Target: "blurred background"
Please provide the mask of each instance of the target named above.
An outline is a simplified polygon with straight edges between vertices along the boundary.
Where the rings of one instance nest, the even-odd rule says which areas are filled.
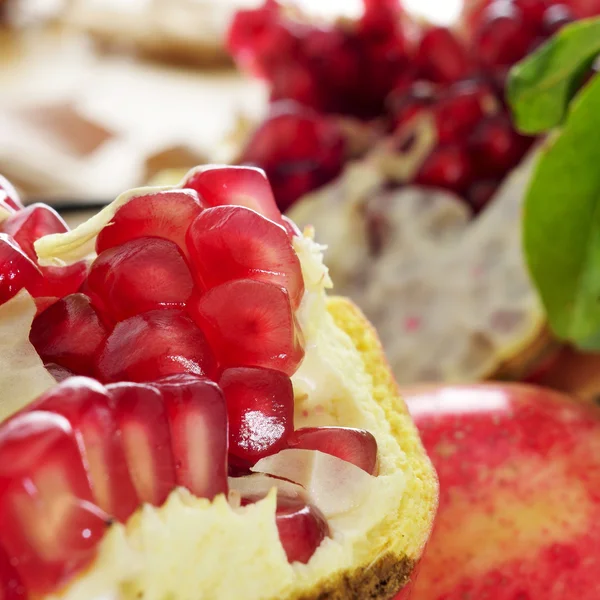
[[[570,22],[600,14],[600,0],[241,0],[0,0],[0,172],[15,184],[26,202],[49,201],[72,226],[128,188],[154,183],[175,184],[194,165],[217,162],[257,165],[268,173],[278,204],[301,226],[316,225],[318,241],[328,244],[327,259],[338,292],[352,296],[377,326],[399,381],[470,381],[493,378],[539,381],[594,399],[599,390],[596,356],[582,357],[555,341],[547,330],[543,312],[524,265],[520,245],[520,208],[533,155],[541,141],[516,132],[504,97],[509,68]]]

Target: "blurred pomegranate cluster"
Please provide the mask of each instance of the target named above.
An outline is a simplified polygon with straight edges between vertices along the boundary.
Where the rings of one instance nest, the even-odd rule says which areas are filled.
[[[476,214],[489,200],[507,172],[518,163],[534,140],[516,133],[503,98],[508,69],[572,20],[600,14],[600,0],[467,0],[460,21],[451,29],[415,20],[403,9],[400,0],[363,0],[364,10],[361,18],[322,24],[275,0],[267,0],[261,8],[237,12],[229,31],[228,48],[242,70],[268,81],[272,106],[267,119],[254,131],[240,157],[241,162],[262,167],[271,179],[279,206],[285,210],[301,196],[337,177],[351,153],[339,116],[367,122],[381,135],[401,138],[417,115],[429,114],[435,126],[438,141],[410,182],[450,190],[465,199]]]

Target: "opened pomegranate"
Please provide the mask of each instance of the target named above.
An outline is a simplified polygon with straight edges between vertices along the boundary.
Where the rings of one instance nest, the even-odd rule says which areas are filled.
[[[56,269],[58,278],[75,266],[84,272],[76,290],[54,288],[47,306],[33,318],[29,339],[58,384],[0,425],[0,599],[36,597],[56,591],[95,559],[99,544],[114,520],[125,524],[144,503],[160,508],[176,488],[184,488],[195,497],[211,500],[228,492],[228,473],[248,473],[260,460],[291,448],[320,451],[376,473],[378,443],[367,431],[330,427],[294,430],[294,392],[291,379],[304,358],[304,340],[296,315],[305,295],[301,264],[294,245],[297,227],[279,213],[264,173],[252,167],[194,169],[180,188],[124,196],[96,240],[97,257],[71,265],[39,266],[35,243],[43,234],[68,232],[59,216],[42,204],[8,213],[0,237],[0,304],[9,302],[24,290],[47,301],[47,268]],[[306,498],[279,496],[275,517],[282,546],[290,562],[307,563],[330,530],[324,514]],[[243,506],[260,501],[265,495],[244,496]]]

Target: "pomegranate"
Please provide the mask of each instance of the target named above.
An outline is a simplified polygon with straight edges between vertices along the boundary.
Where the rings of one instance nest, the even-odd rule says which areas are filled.
[[[0,203],[15,212],[22,210],[24,207],[13,185],[4,177],[0,174]]]

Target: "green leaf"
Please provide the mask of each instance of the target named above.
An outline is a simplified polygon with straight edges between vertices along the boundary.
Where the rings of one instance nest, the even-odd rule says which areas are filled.
[[[507,87],[507,98],[513,110],[513,117],[518,129],[529,134],[544,132],[560,124],[564,119],[569,103],[579,88],[600,50],[600,19],[596,18],[574,23],[562,28],[560,32],[523,61],[514,67],[510,74]]]
[[[561,131],[554,135],[540,155],[527,192],[524,208],[523,241],[528,267],[546,309],[551,328],[559,338],[570,341],[585,349],[600,350],[600,77],[595,77],[572,102],[567,119]]]

